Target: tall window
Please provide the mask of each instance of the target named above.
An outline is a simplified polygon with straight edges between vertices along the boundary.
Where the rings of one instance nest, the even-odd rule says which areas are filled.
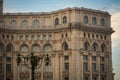
[[[44,51],[47,52],[51,52],[52,50],[52,46],[50,44],[46,44],[44,47]]]
[[[25,40],[29,40],[29,36],[27,34],[25,37]]]
[[[92,49],[93,51],[97,51],[97,44],[95,43],[92,45]]]
[[[2,63],[0,63],[0,73],[2,73]]]
[[[31,37],[31,40],[35,40],[35,36],[33,34]]]
[[[84,71],[88,71],[88,63],[87,62],[83,62],[83,69]]]
[[[103,72],[104,72],[104,64],[100,64],[100,71]]]
[[[95,72],[96,70],[96,63],[92,63],[92,71]]]
[[[23,20],[22,22],[22,26],[25,28],[28,27],[28,21],[27,20]]]
[[[25,52],[29,51],[29,49],[27,45],[23,44],[20,48],[20,51]]]
[[[0,26],[4,26],[5,25],[5,21],[4,20],[0,20]]]
[[[95,25],[96,25],[96,18],[94,16],[92,19],[92,24]]]
[[[0,52],[4,51],[3,50],[3,44],[0,43]]]
[[[33,23],[34,28],[35,27],[39,27],[40,23],[39,20],[34,20]]]
[[[6,57],[6,61],[10,62],[11,61],[11,57]]]
[[[16,26],[17,24],[16,20],[12,20],[11,22],[11,26]]]
[[[65,41],[63,44],[63,50],[66,51],[68,50],[68,45]]]
[[[86,16],[84,16],[84,24],[88,24],[88,17]]]
[[[67,17],[65,15],[63,18],[63,24],[67,23]]]
[[[40,35],[37,35],[37,40],[40,40]]]
[[[103,43],[100,47],[100,50],[101,52],[105,52],[106,47]]]
[[[88,80],[88,77],[86,76],[85,75],[84,80]]]
[[[69,80],[69,77],[65,77],[65,80]]]
[[[83,55],[83,60],[86,61],[88,60],[88,55]]]
[[[11,64],[6,64],[6,72],[11,72]]]
[[[64,66],[65,64],[65,70],[68,71],[69,71],[69,63],[65,63]]]
[[[12,50],[12,45],[8,44],[6,48],[6,52],[11,52]]]
[[[89,49],[89,45],[86,41],[83,46],[84,50],[88,50]]]
[[[43,40],[46,40],[46,35],[43,35]]]
[[[103,18],[100,20],[100,25],[103,26],[105,26],[105,22]]]
[[[19,38],[19,40],[24,40],[24,38],[22,34]]]
[[[55,21],[55,25],[59,25],[59,18],[56,18]]]
[[[41,51],[40,50],[40,46],[38,44],[34,44],[32,47],[32,51],[37,52]]]
[[[97,80],[97,77],[93,77],[92,80]]]

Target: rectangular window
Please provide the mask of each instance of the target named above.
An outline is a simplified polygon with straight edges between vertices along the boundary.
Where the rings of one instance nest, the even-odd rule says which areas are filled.
[[[84,80],[88,80],[88,77],[84,77]]]
[[[92,63],[92,71],[95,72],[96,70],[96,63]]]
[[[100,61],[103,62],[104,62],[104,57],[100,57]]]
[[[83,69],[84,71],[88,71],[88,64],[89,63],[85,62],[83,64]]]
[[[69,56],[64,56],[64,60],[69,60]]]
[[[65,70],[68,71],[69,71],[69,63],[65,63]]]
[[[10,78],[6,78],[6,80],[13,80]]]
[[[43,40],[46,40],[46,35],[43,35]]]
[[[11,61],[11,57],[6,57],[6,61]]]
[[[97,77],[93,77],[92,80],[97,80]]]
[[[2,63],[0,63],[0,74],[2,71]]]
[[[96,61],[96,56],[92,56],[92,61]]]
[[[40,35],[37,35],[37,40],[40,40]]]
[[[88,60],[88,56],[87,55],[83,55],[83,60],[86,61]]]
[[[2,56],[0,56],[0,62],[2,62]]]
[[[11,64],[6,64],[6,72],[11,72]]]
[[[69,77],[65,77],[65,80],[69,80]]]
[[[104,72],[104,64],[100,64],[100,71],[103,72]]]
[[[48,35],[48,36],[49,41],[52,37],[52,35]]]

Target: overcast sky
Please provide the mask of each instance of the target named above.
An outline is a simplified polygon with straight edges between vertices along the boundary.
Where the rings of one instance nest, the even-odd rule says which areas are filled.
[[[61,9],[69,7],[82,7],[102,10],[107,11],[112,15],[111,18],[111,25],[116,32],[112,34],[112,48],[113,54],[112,52],[113,60],[113,67],[115,74],[116,72],[115,79],[116,80],[120,80],[120,0],[4,0],[4,13],[9,13],[13,12],[11,13],[22,12],[47,12]]]

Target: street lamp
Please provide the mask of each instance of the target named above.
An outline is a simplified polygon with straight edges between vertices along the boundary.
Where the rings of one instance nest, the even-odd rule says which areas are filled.
[[[17,62],[18,66],[19,66],[23,58],[24,62],[24,65],[29,69],[31,69],[32,73],[31,74],[31,78],[32,76],[31,80],[34,80],[34,73],[35,69],[37,69],[41,67],[42,63],[42,59],[43,59],[45,55],[43,54],[42,54],[39,56],[33,54],[33,52],[31,52],[31,54],[26,56],[19,54],[17,56]],[[48,53],[45,58],[46,66],[48,65],[50,61]],[[29,63],[30,63],[30,66],[26,65]],[[40,65],[39,63],[40,61]]]

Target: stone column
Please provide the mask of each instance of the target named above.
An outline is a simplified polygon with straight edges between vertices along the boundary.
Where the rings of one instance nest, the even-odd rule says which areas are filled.
[[[98,76],[98,80],[100,80],[100,54],[98,52],[97,57],[97,64]]]
[[[89,65],[88,68],[89,66],[90,76],[90,80],[92,80],[92,61],[91,56],[92,54],[93,53],[89,52],[89,63],[88,61]]]

